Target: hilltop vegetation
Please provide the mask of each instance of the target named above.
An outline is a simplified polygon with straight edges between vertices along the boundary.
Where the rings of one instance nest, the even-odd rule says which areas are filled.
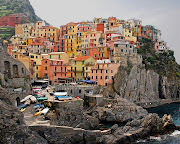
[[[23,13],[27,16],[28,16],[29,22],[35,22],[39,20],[41,20],[37,15],[36,17],[34,10],[29,1],[30,0],[0,0],[0,17],[2,16],[6,16],[10,14]]]
[[[147,70],[148,69],[152,69],[159,74],[163,76],[171,77],[172,78],[180,78],[180,65],[177,64],[174,56],[174,52],[175,51],[169,50],[166,52],[161,53],[157,53],[154,47],[155,42],[151,41],[153,40],[142,38],[144,39],[140,40],[141,45],[141,49],[138,49],[138,53],[142,55],[143,57],[143,62],[145,65]]]
[[[10,39],[15,33],[15,29],[12,27],[0,27],[0,38],[3,39]]]
[[[28,20],[24,19],[23,22],[24,23],[28,23],[32,22],[33,23],[37,21],[41,21],[42,19],[37,16],[36,15],[33,8],[30,3],[29,0],[0,0],[0,17],[5,16],[12,14],[15,14],[22,13],[28,17]],[[15,30],[14,28],[6,27],[1,27],[0,30],[0,38],[3,39],[8,39],[13,35],[15,34]],[[49,24],[47,23],[46,23],[47,25]]]

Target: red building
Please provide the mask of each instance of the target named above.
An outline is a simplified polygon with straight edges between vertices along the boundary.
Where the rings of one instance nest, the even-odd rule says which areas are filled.
[[[61,39],[65,34],[68,34],[68,25],[63,25],[61,26],[60,27],[60,35]]]
[[[27,16],[20,14],[13,14],[6,16],[2,16],[0,19],[0,26],[8,26],[15,27],[16,24],[22,24],[23,22],[23,20],[28,20]]]
[[[100,32],[104,33],[104,23],[102,24],[97,24],[97,31],[102,31]]]

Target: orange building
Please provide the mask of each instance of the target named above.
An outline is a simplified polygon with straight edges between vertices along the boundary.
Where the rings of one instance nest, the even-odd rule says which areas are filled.
[[[68,83],[73,82],[73,67],[69,64],[64,64],[64,61],[62,60],[54,59],[50,59],[46,58],[42,60],[42,77],[44,78],[48,78],[49,80],[49,84],[51,85],[61,83]],[[70,66],[70,70],[69,68]]]
[[[120,63],[111,63],[111,61],[107,59],[103,59],[105,60],[97,60],[97,62],[95,68],[92,68],[91,73],[91,77],[90,75],[91,80],[96,82],[98,85],[107,86],[111,83],[113,82],[114,76],[117,73],[118,69],[119,65],[120,67]]]

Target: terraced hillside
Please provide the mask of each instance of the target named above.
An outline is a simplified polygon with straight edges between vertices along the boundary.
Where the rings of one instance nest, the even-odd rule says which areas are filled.
[[[0,39],[10,39],[8,38],[13,37],[11,36],[15,34],[15,28],[11,27],[0,27]]]
[[[2,16],[6,16],[10,14],[24,13],[27,17],[28,15],[28,19],[31,21],[29,22],[34,22],[38,20],[42,20],[40,18],[36,16],[34,10],[29,1],[30,0],[0,0],[0,17]]]
[[[5,16],[12,14],[15,14],[22,13],[28,17],[28,20],[24,19],[24,22],[22,23],[27,23],[31,22],[33,23],[37,21],[41,21],[42,19],[37,16],[36,15],[33,8],[30,3],[29,0],[0,0],[0,17]],[[14,28],[8,27],[3,27],[5,26],[1,27],[0,28],[0,39],[7,39],[11,37],[11,36],[15,34],[14,31],[15,31]],[[45,24],[49,25],[48,23]]]

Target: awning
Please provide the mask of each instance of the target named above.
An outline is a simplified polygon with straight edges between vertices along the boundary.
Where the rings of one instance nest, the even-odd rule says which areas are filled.
[[[55,91],[54,96],[66,96],[67,94],[67,92],[56,92]]]
[[[90,80],[85,82],[89,83],[95,83],[95,81],[94,81],[93,81]]]
[[[87,82],[87,80],[81,80],[81,82]]]

